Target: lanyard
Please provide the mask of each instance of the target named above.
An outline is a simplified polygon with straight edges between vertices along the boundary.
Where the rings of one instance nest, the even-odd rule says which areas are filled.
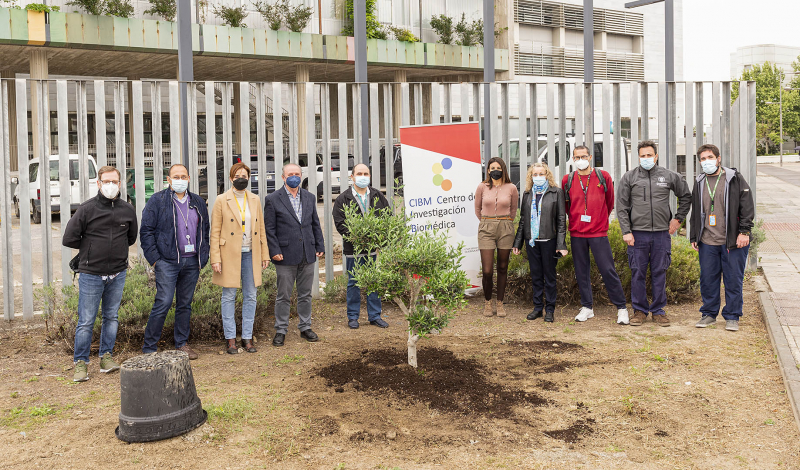
[[[587,214],[588,210],[588,189],[590,185],[591,175],[591,173],[589,173],[586,185],[585,188],[582,181],[581,176],[578,172],[575,173],[577,174],[584,196],[584,214]]]
[[[246,198],[245,196],[245,203],[244,208],[239,204],[238,199],[234,194],[234,200],[235,200],[241,216],[241,228],[244,235],[245,231],[245,223],[246,211],[247,205]],[[245,195],[246,196],[246,192]]]
[[[367,213],[367,204],[369,196],[369,192],[365,193],[365,195],[363,199],[361,197],[358,192],[354,191],[359,204],[361,208],[363,213]]]
[[[714,213],[714,201],[718,183],[721,178],[721,173],[716,180],[713,192],[712,191],[708,182],[708,177],[706,177],[706,184],[708,191],[709,195],[711,199],[710,213]]]

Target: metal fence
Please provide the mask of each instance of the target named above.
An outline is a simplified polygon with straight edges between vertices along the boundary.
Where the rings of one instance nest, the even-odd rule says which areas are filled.
[[[395,154],[392,150],[399,126],[468,121],[480,121],[483,135],[491,132],[493,144],[484,157],[501,155],[511,167],[518,166],[518,183],[524,187],[528,166],[543,155],[568,157],[549,160],[558,178],[569,170],[568,159],[574,146],[590,142],[603,153],[602,165],[617,182],[624,172],[637,164],[633,154],[639,141],[652,138],[659,142],[660,164],[683,173],[690,183],[695,177],[695,149],[705,142],[715,143],[722,149],[723,165],[737,167],[756,190],[755,82],[739,82],[740,98],[731,102],[732,82],[677,82],[541,83],[407,83],[308,83],[192,82],[188,84],[188,167],[191,175],[190,190],[198,194],[201,170],[207,175],[207,190],[201,194],[212,204],[217,195],[217,184],[211,183],[218,170],[217,158],[205,158],[205,147],[215,147],[224,169],[230,168],[237,149],[250,149],[260,169],[275,165],[274,186],[267,186],[264,170],[258,189],[260,197],[282,186],[278,172],[285,161],[299,163],[304,152],[318,155],[308,159],[307,186],[312,192],[319,186],[314,165],[319,160],[322,178],[326,282],[333,278],[332,160],[339,152],[339,138],[346,139],[350,158],[340,160],[341,171],[351,170],[354,162],[369,162],[374,179],[384,174],[386,196],[395,194]],[[33,318],[34,263],[32,245],[31,203],[41,206],[41,284],[73,279],[68,266],[73,250],[60,247],[61,266],[53,266],[52,226],[50,184],[39,185],[36,198],[26,197],[31,191],[29,147],[14,144],[29,139],[28,108],[31,104],[32,155],[58,155],[59,208],[62,235],[69,219],[71,204],[86,200],[96,193],[90,186],[88,155],[94,157],[98,167],[113,162],[124,176],[130,165],[136,188],[145,188],[145,166],[164,167],[166,162],[176,163],[160,132],[152,132],[152,145],[144,143],[144,116],[149,113],[153,129],[161,129],[162,93],[166,89],[170,141],[180,143],[178,81],[87,81],[3,79],[0,91],[0,204],[4,317],[11,320],[15,313],[15,263],[20,273],[22,317]],[[205,119],[205,143],[199,142],[198,114],[222,115],[221,140],[217,141],[216,119]],[[100,116],[114,113],[113,128],[106,129],[106,119],[97,119],[91,143],[87,117],[91,111]],[[11,160],[18,162],[19,198],[15,205],[10,179]],[[68,119],[69,113],[77,113],[77,144],[70,145]],[[70,152],[79,154],[78,181],[71,181],[69,167]],[[360,116],[360,94],[356,90],[363,86],[368,88],[368,116]],[[12,228],[12,207],[19,207],[19,240],[14,244]],[[145,191],[135,191],[135,205],[139,219],[145,204]],[[361,121],[368,120],[368,148],[362,148]],[[50,178],[48,165],[39,165],[39,182]],[[71,201],[70,186],[79,186],[79,201]],[[491,98],[489,120],[482,112],[486,97]],[[87,102],[87,87],[103,98]],[[163,190],[164,180],[154,177],[154,191]],[[114,135],[115,148],[107,149],[106,136]],[[284,123],[277,139],[272,124]],[[51,129],[51,110],[55,112],[57,129]],[[122,197],[127,197],[127,186],[122,184]],[[546,130],[540,133],[540,122],[546,123]],[[224,177],[224,190],[231,185]]]

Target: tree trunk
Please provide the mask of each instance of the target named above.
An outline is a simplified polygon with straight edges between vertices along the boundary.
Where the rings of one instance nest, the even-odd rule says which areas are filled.
[[[408,362],[413,368],[417,369],[417,343],[420,338],[419,335],[409,333],[408,343]]]

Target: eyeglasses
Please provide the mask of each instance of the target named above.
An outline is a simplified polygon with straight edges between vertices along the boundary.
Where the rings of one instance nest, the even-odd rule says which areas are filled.
[[[187,175],[178,175],[176,176],[170,176],[170,179],[175,180],[189,180],[189,176]]]

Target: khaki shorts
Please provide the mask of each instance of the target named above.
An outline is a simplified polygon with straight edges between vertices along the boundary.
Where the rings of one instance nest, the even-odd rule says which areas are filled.
[[[512,220],[496,219],[489,218],[487,219],[482,219],[479,224],[478,237],[479,250],[490,249],[512,249],[515,234]]]

